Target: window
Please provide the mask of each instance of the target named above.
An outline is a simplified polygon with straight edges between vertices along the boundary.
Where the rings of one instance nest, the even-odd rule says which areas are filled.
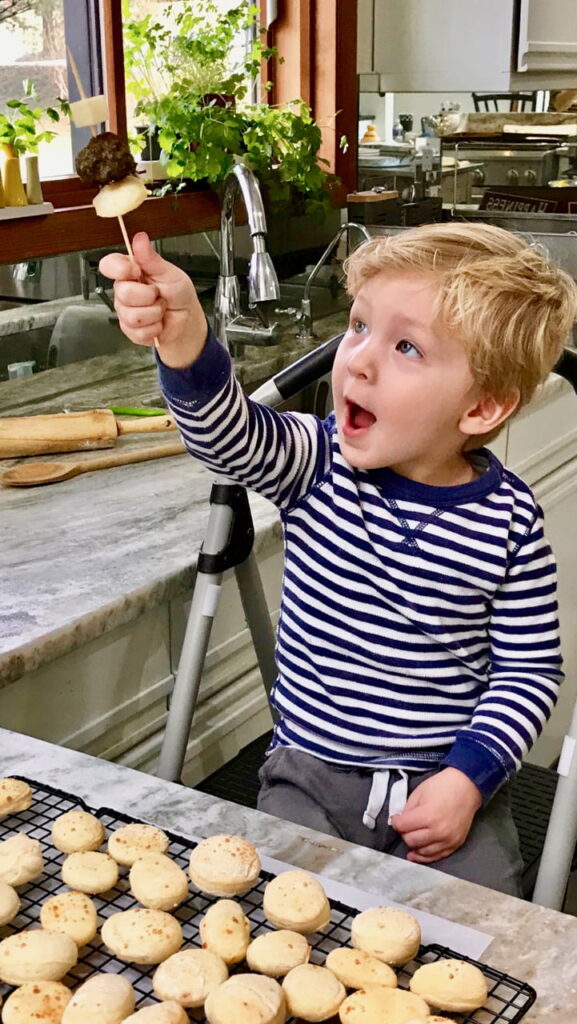
[[[56,105],[57,97],[78,98],[79,93],[66,52],[71,52],[86,94],[101,92],[102,86],[99,53],[98,0],[0,0],[0,109],[5,110],[6,100],[24,98],[24,82],[28,80],[33,84],[35,95],[30,101],[31,106],[44,109]],[[52,141],[41,145],[39,151],[40,174],[43,180],[74,173],[74,155],[90,138],[90,129],[75,129],[65,117],[55,124],[45,115],[38,124],[39,130],[50,129],[56,133]]]

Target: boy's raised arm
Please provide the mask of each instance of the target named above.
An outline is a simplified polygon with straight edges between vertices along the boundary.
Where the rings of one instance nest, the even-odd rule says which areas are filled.
[[[112,253],[102,257],[99,266],[101,273],[114,281],[115,308],[118,315],[120,328],[134,344],[148,346],[156,345],[160,358],[165,366],[175,369],[186,369],[197,360],[204,348],[208,333],[207,321],[192,282],[184,272],[162,258],[153,248],[147,235],[141,231],[133,237],[134,261],[127,255]]]

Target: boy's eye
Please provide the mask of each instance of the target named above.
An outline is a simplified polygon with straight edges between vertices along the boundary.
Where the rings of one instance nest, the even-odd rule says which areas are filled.
[[[416,346],[406,339],[402,339],[397,343],[396,348],[402,354],[414,359],[418,359],[422,358],[420,351],[416,347]]]
[[[351,320],[351,328],[353,332],[359,334],[363,332],[366,328],[366,324],[361,320],[356,318]]]

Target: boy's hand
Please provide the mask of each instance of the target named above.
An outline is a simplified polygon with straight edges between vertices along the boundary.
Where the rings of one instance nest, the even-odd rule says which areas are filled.
[[[412,792],[403,811],[392,818],[391,825],[401,836],[411,851],[407,856],[407,860],[425,864],[434,862],[449,856],[463,844],[470,830],[475,814],[483,803],[479,789],[463,772],[448,766],[424,781]]]
[[[143,231],[133,237],[134,262],[128,255],[112,253],[102,257],[99,266],[101,273],[114,281],[115,306],[121,329],[134,344],[151,346],[156,343],[162,363],[172,368],[182,369],[191,365],[201,353],[207,339],[207,321],[192,283],[184,272],[165,260],[152,248],[149,238]]]

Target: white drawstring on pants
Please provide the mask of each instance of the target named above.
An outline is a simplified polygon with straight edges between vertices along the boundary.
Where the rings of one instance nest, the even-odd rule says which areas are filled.
[[[391,770],[374,771],[368,801],[363,816],[363,824],[371,830],[375,829],[377,819],[385,803],[390,782]],[[388,822],[390,826],[393,815],[403,812],[408,798],[408,773],[398,769],[399,778],[394,781],[390,789]]]

